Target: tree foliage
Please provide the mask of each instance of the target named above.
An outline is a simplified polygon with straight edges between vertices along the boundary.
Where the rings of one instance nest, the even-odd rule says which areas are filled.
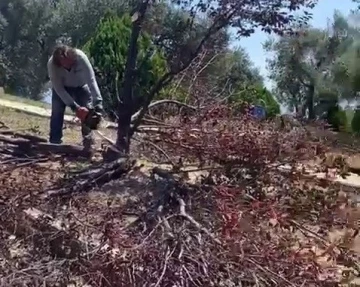
[[[232,92],[241,90],[249,86],[258,85],[263,86],[263,79],[257,67],[255,67],[251,61],[246,51],[240,47],[233,50],[228,49],[218,55],[213,63],[208,67],[209,79],[211,82],[215,82],[218,87],[217,91],[221,90],[226,89],[225,95],[231,94]]]
[[[279,99],[282,103],[293,107],[304,114],[306,110],[309,112],[309,117],[314,118],[315,114],[314,107],[317,102],[316,94],[319,83],[327,69],[328,62],[332,61],[330,51],[327,49],[328,45],[328,38],[324,31],[318,29],[306,28],[308,29],[300,28],[295,35],[288,35],[281,38],[277,41],[269,41],[265,46],[267,50],[275,52],[275,57],[269,60],[270,78],[275,81],[277,92],[279,95]]]

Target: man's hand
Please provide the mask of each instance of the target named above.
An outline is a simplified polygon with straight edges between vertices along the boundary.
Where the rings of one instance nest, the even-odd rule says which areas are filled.
[[[76,116],[82,121],[80,122],[84,122],[86,118],[87,114],[88,116],[89,110],[85,107],[80,107],[78,108],[77,108],[76,112]]]

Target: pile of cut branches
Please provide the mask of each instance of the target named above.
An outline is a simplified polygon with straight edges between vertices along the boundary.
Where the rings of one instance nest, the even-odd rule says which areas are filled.
[[[274,121],[258,121],[253,118],[246,107],[234,108],[224,105],[212,105],[200,110],[196,116],[181,118],[177,121],[181,123],[172,128],[159,128],[158,133],[154,138],[149,135],[149,140],[155,142],[161,149],[166,150],[169,157],[180,157],[189,162],[199,163],[203,165],[220,165],[235,168],[249,168],[261,171],[276,162],[289,163],[322,155],[325,150],[324,146],[318,139],[313,137],[304,129],[295,128],[287,131],[279,129]]]
[[[295,167],[299,161],[322,156],[325,149],[321,142],[302,129],[295,129],[286,131],[278,130],[273,122],[257,122],[245,111],[217,105],[206,108],[196,115],[179,118],[180,125],[172,129],[159,127],[154,138],[150,134],[147,139],[153,143],[166,159],[177,164],[171,171],[155,167],[152,171],[152,177],[146,179],[147,186],[136,205],[131,206],[132,212],[138,213],[138,219],[124,229],[115,222],[124,212],[128,212],[126,204],[117,214],[107,215],[106,229],[102,231],[104,241],[108,243],[108,248],[97,252],[91,260],[84,260],[77,271],[86,275],[88,281],[97,282],[98,286],[126,286],[242,286],[305,286],[327,286],[348,280],[358,275],[357,258],[355,253],[338,242],[330,242],[328,231],[334,228],[353,228],[350,237],[352,241],[356,233],[355,227],[348,225],[348,218],[340,215],[340,209],[351,205],[350,199],[341,195],[339,187],[315,178],[304,177],[302,171]],[[206,170],[200,182],[188,183],[186,175],[191,173],[183,167],[188,164],[198,165],[197,171]],[[290,170],[278,169],[283,164],[291,165]],[[347,276],[341,277],[346,270]]]

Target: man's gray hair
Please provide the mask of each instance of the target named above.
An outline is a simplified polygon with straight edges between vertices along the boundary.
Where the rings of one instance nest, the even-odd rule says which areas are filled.
[[[59,67],[61,66],[61,59],[65,58],[74,57],[75,53],[75,49],[69,46],[63,44],[59,44],[55,46],[55,47],[52,54],[54,64]]]

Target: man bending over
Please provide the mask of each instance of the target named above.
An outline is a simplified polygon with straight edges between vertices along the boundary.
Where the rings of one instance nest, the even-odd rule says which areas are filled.
[[[52,86],[52,107],[50,123],[50,143],[58,144],[62,143],[64,115],[66,106],[69,106],[79,119],[83,121],[87,114],[88,108],[94,108],[96,112],[102,113],[102,97],[97,83],[95,78],[95,74],[91,64],[85,53],[81,50],[64,45],[59,45],[54,49],[53,53],[48,62],[48,72]],[[89,152],[93,143],[91,130],[82,123],[83,147]]]

